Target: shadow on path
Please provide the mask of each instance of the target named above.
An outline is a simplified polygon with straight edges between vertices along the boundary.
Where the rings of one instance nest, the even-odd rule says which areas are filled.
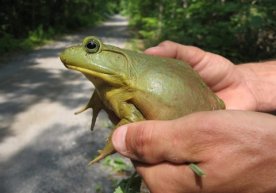
[[[79,44],[85,36],[92,35],[102,38],[105,42],[122,47],[129,37],[126,18],[115,16],[100,26],[82,31],[76,35],[68,35],[53,43],[42,47],[24,56],[19,56],[0,66],[0,189],[1,193],[33,193],[82,192],[96,192],[96,187],[101,184],[104,192],[110,193],[112,185],[110,178],[115,179],[111,172],[100,164],[88,168],[87,164],[91,158],[102,145],[109,132],[106,126],[107,119],[104,113],[97,119],[96,129],[91,136],[89,128],[91,116],[91,111],[77,116],[72,115],[76,108],[85,104],[92,94],[93,86],[79,73],[70,71],[64,68],[58,57],[60,52],[66,47],[73,44]]]

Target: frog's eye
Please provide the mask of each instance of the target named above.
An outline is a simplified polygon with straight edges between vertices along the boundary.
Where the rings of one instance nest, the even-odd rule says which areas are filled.
[[[94,53],[98,52],[100,48],[100,44],[97,40],[91,39],[86,41],[84,46],[87,52],[90,53]]]

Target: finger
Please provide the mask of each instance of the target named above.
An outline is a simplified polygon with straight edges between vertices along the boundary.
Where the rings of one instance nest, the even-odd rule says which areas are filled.
[[[166,192],[183,193],[187,192],[188,193],[195,192],[200,189],[202,185],[202,181],[193,172],[193,171],[188,168],[187,165],[178,165],[166,163],[166,162],[155,165],[149,165],[135,162],[134,165],[136,170],[143,179],[146,185],[152,193],[159,192]]]
[[[191,117],[187,116],[179,120],[169,121],[147,121],[130,124],[121,127],[116,129],[113,134],[112,139],[113,144],[116,150],[123,155],[132,159],[148,163],[158,163],[163,161],[167,161],[175,163],[194,162],[201,162],[200,152],[202,151],[200,145],[196,145],[197,141],[198,142],[203,140],[193,139],[197,135],[191,133],[196,121]],[[188,121],[184,120],[186,119],[191,119]]]
[[[165,57],[175,58],[186,62],[192,66],[194,66],[200,62],[202,60],[206,53],[204,50],[198,48],[193,46],[189,46],[183,45],[170,41],[165,41],[161,43],[158,46],[150,48],[146,50],[145,51],[146,54],[157,55]]]

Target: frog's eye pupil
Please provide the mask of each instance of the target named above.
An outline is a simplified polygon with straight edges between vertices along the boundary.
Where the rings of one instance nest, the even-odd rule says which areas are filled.
[[[89,49],[94,49],[98,46],[97,45],[94,41],[91,41],[87,43],[86,47]]]
[[[92,53],[90,54],[97,53],[100,51],[101,46],[101,42],[98,40],[94,38],[88,37],[89,38],[85,38],[83,41],[83,47],[87,53]]]

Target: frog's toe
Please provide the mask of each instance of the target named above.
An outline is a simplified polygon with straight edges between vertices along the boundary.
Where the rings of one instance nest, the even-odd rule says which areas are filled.
[[[101,154],[100,153],[97,157],[90,161],[88,165],[91,165],[98,162],[106,157],[108,155]]]
[[[114,152],[115,154],[115,150],[111,142],[109,141],[105,146],[103,150],[99,150],[98,153],[99,151],[99,155],[91,161],[90,161],[88,165],[91,165],[103,159],[109,155],[113,154]]]
[[[75,112],[73,113],[76,115],[77,115],[85,111],[89,108],[91,107],[88,106],[86,106],[81,108]]]

